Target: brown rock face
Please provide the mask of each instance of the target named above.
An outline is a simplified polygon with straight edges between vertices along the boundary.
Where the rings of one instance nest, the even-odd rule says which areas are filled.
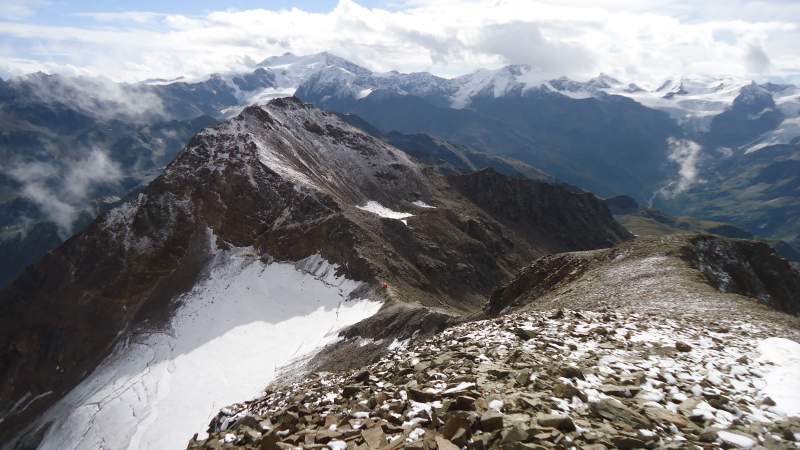
[[[164,173],[135,197],[105,215],[28,270],[8,288],[0,292],[0,388],[0,440],[32,420],[94,369],[128,330],[158,327],[169,321],[176,296],[190,289],[204,268],[213,245],[223,248],[251,246],[265,260],[297,260],[317,253],[341,267],[345,275],[377,288],[386,282],[387,307],[375,318],[350,331],[369,335],[402,335],[413,325],[435,332],[448,316],[479,311],[494,286],[509,279],[524,263],[549,252],[605,247],[627,238],[600,201],[589,194],[575,194],[559,186],[513,181],[491,171],[451,178],[420,166],[401,151],[340,121],[337,117],[292,99],[279,99],[263,107],[251,107],[232,120],[197,134]],[[413,214],[405,223],[356,208],[374,200],[388,208]],[[420,200],[437,208],[415,206]]]
[[[567,248],[573,250],[583,250],[607,247],[631,238],[631,234],[614,220],[604,201],[587,192],[573,192],[562,186],[538,181],[507,178],[489,168],[472,174],[450,177],[450,182],[466,197],[495,218],[529,239],[547,247],[548,253],[557,252],[556,248]]]
[[[528,299],[534,299],[548,292],[558,285],[567,283],[572,280],[577,279],[589,266],[589,260],[578,258],[572,258],[562,254],[544,256],[522,271],[517,277],[501,288],[493,292],[486,308],[488,313],[496,314],[508,307],[519,306]]]

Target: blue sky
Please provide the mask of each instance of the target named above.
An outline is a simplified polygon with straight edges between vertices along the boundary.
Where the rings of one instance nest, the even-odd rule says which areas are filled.
[[[7,77],[38,71],[91,75],[131,81],[148,78],[203,77],[210,73],[246,69],[266,57],[287,52],[302,54],[330,51],[374,70],[429,71],[442,76],[455,76],[482,68],[494,68],[509,64],[530,64],[543,76],[567,76],[581,80],[605,72],[624,80],[653,83],[682,74],[730,75],[757,79],[796,80],[800,69],[797,46],[800,41],[800,0],[592,0],[346,0],[304,1],[270,0],[189,1],[147,0],[1,0],[0,5],[0,76]]]
[[[119,13],[133,11],[201,16],[220,10],[243,10],[264,9],[275,10],[296,8],[311,12],[323,13],[332,11],[337,6],[338,0],[304,0],[300,1],[282,0],[233,0],[229,1],[193,0],[162,1],[156,0],[90,0],[82,1],[52,0],[44,3],[42,8],[32,8],[32,15],[15,18],[16,20],[23,19],[29,22],[54,25],[91,25],[93,21],[84,14],[99,13]],[[399,9],[399,2],[371,0],[363,0],[358,3],[371,8]],[[37,0],[31,0],[35,4]]]

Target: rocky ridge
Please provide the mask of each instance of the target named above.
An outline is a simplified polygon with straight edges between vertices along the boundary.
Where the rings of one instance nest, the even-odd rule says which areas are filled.
[[[513,314],[494,319],[460,324],[430,338],[393,343],[388,354],[365,368],[343,373],[316,373],[298,383],[267,390],[264,397],[227,407],[210,423],[209,437],[192,439],[188,449],[248,448],[265,449],[296,448],[365,449],[415,448],[424,449],[490,448],[529,449],[564,448],[600,449],[611,448],[797,448],[800,437],[800,417],[787,415],[785,400],[770,398],[767,380],[776,366],[762,354],[769,346],[794,342],[773,336],[782,335],[797,338],[797,330],[753,324],[745,320],[707,320],[703,326],[650,314],[556,310]]]
[[[776,311],[797,315],[800,310],[800,274],[768,245],[762,242],[724,238],[710,235],[677,234],[673,235],[640,237],[610,249],[549,255],[539,259],[520,271],[514,280],[494,291],[487,306],[487,312],[491,314],[530,309],[574,308],[595,310],[601,308],[609,308],[621,311],[645,311],[655,314],[671,314],[693,320],[704,317],[710,312],[723,317],[736,317],[744,314],[766,323],[798,323],[790,316]]]
[[[475,189],[453,189],[454,180],[416,162],[403,152],[294,97],[244,109],[238,117],[198,133],[162,175],[40,261],[0,293],[0,376],[6,381],[0,388],[0,439],[14,433],[76,385],[131,333],[160,333],[178,306],[175,300],[195,286],[215,251],[243,247],[265,262],[296,262],[315,254],[340,268],[336,274],[365,284],[358,294],[385,300],[385,306],[372,322],[357,328],[369,338],[386,331],[381,324],[393,320],[397,336],[415,332],[399,318],[411,314],[439,323],[449,316],[477,312],[492,289],[533,258],[550,252],[605,247],[630,237],[596,197],[537,182],[512,180],[491,172],[460,176],[462,186],[476,186],[469,178],[493,180],[493,192],[511,195],[502,215],[494,213]],[[566,237],[553,223],[519,221],[534,214],[546,218],[554,206],[571,211],[558,217],[574,224],[581,231]]]

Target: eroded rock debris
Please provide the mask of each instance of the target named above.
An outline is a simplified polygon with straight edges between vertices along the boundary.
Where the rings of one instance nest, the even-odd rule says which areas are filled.
[[[770,364],[758,358],[757,342],[772,335],[768,328],[736,320],[709,320],[703,328],[653,314],[575,311],[521,313],[458,325],[426,339],[393,343],[389,352],[376,363],[353,371],[338,373],[317,372],[296,383],[266,390],[264,397],[227,407],[212,420],[207,438],[193,438],[188,449],[246,448],[263,450],[296,448],[365,449],[473,449],[496,448],[510,449],[759,448],[777,449],[800,448],[800,417],[787,417],[763,391]]]

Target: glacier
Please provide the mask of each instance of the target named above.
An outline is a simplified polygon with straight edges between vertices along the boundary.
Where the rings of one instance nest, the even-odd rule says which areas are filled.
[[[335,342],[339,330],[377,313],[382,303],[366,299],[348,299],[360,283],[335,275],[336,267],[318,255],[293,263],[263,262],[252,248],[236,248],[215,253],[202,281],[182,297],[169,325],[163,329],[133,333],[92,373],[47,412],[33,427],[45,431],[40,449],[182,449],[197,430],[205,429],[215,411],[229,404],[257,396],[284,366],[309,358],[325,345]]]

